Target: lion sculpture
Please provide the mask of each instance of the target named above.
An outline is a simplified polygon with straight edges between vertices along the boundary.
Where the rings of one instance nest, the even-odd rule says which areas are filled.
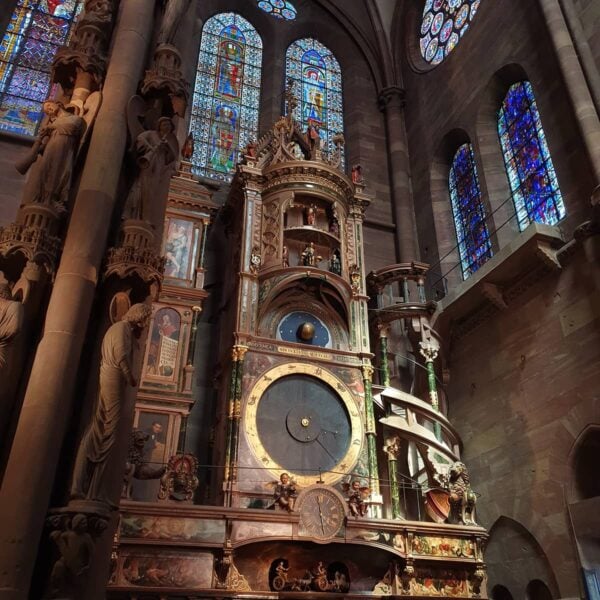
[[[464,463],[456,461],[450,469],[448,483],[450,512],[446,521],[452,524],[475,525],[475,513],[476,495],[471,488],[468,471]]]

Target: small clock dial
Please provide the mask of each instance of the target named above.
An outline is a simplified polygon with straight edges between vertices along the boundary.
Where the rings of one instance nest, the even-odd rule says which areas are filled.
[[[285,316],[281,321],[278,327],[278,336],[281,340],[297,343],[308,344],[321,347],[331,347],[331,337],[328,329],[322,321],[310,313],[301,311],[295,311]]]
[[[284,469],[297,475],[318,475],[329,471],[342,461],[348,450],[351,439],[351,423],[345,405],[332,388],[315,378],[296,375],[291,375],[280,379],[268,388],[262,397],[257,412],[257,427],[259,436],[266,451]]]
[[[330,539],[338,533],[344,521],[345,513],[343,504],[333,491],[324,486],[319,486],[306,490],[299,500],[297,508],[300,513],[300,534],[321,540]]]

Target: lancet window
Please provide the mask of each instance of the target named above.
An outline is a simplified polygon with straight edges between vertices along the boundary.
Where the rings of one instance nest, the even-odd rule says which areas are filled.
[[[311,125],[317,128],[326,152],[333,153],[335,146],[333,139],[336,134],[343,133],[343,105],[341,69],[337,60],[331,51],[317,40],[310,38],[303,38],[289,45],[286,55],[286,80],[293,83],[294,92],[299,99],[294,116],[306,129]]]
[[[222,13],[207,19],[203,29],[195,85],[190,128],[195,140],[195,150],[192,161],[197,174],[225,181],[230,180],[239,156],[239,150],[257,136],[261,78],[262,40],[254,28],[246,19],[235,13]]]
[[[498,117],[498,130],[520,230],[524,230],[532,221],[554,225],[567,215],[565,208],[531,85],[527,80],[511,86],[502,104]]]
[[[0,44],[0,130],[27,135],[35,135],[42,116],[42,102],[51,94],[51,65],[58,48],[68,43],[75,18],[82,8],[83,0],[18,0]]]
[[[454,221],[458,243],[463,278],[466,279],[481,267],[492,255],[492,250],[489,232],[486,222],[486,218],[472,145],[467,143],[460,146],[454,156],[449,178],[449,187]]]

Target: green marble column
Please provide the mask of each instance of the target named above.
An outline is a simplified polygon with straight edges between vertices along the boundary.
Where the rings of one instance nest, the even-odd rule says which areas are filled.
[[[372,494],[379,496],[380,492],[377,458],[376,435],[376,430],[372,391],[372,383],[373,367],[369,364],[362,367],[365,392],[365,418],[368,458],[369,484]]]
[[[438,354],[438,349],[432,345],[421,342],[420,345],[421,348],[420,353],[425,358],[428,380],[428,385],[430,401],[433,408],[439,413],[439,402],[435,372],[434,362]],[[441,442],[441,426],[439,422],[434,422],[434,431],[437,439]]]
[[[379,357],[380,367],[379,376],[381,385],[385,387],[391,387],[388,359],[388,341],[387,336],[389,329],[387,326],[379,326]]]
[[[384,450],[388,456],[388,468],[390,491],[390,495],[392,507],[392,519],[398,519],[402,518],[402,513],[400,504],[400,500],[398,480],[397,458],[400,451],[400,442],[399,438],[395,437],[387,440]]]

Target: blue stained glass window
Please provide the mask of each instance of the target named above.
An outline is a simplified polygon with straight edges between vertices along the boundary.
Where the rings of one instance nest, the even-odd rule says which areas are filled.
[[[292,80],[294,87],[294,92],[298,97],[299,101],[294,116],[306,129],[311,122],[318,130],[321,138],[324,142],[324,149],[331,154],[335,148],[333,137],[344,130],[343,119],[342,76],[339,64],[335,57],[329,49],[315,39],[309,38],[304,38],[293,43],[289,46],[286,55],[286,80]]]
[[[498,130],[520,230],[523,231],[532,221],[554,225],[566,216],[566,211],[535,100],[531,84],[527,80],[515,84],[510,87],[498,115]]]
[[[297,17],[297,10],[291,3],[285,0],[259,0],[258,3],[259,8],[273,16],[280,19],[293,20]]]
[[[195,140],[195,150],[192,161],[196,174],[230,182],[239,157],[239,150],[257,135],[261,77],[262,49],[262,40],[250,23],[242,17],[234,13],[222,13],[208,19],[203,28],[195,85],[190,128]]]
[[[492,250],[489,233],[486,223],[486,219],[472,146],[467,143],[459,147],[453,160],[449,178],[449,186],[452,208],[458,243],[463,279],[467,278],[481,267],[492,255]]]
[[[83,8],[83,0],[18,0],[0,44],[0,130],[27,135],[35,135],[42,116],[42,102],[50,95],[51,81],[51,63],[59,47],[68,43],[75,17]]]
[[[420,46],[421,54],[426,61],[433,65],[438,65],[451,53],[468,29],[478,10],[481,0],[426,0],[421,21],[420,36]]]

